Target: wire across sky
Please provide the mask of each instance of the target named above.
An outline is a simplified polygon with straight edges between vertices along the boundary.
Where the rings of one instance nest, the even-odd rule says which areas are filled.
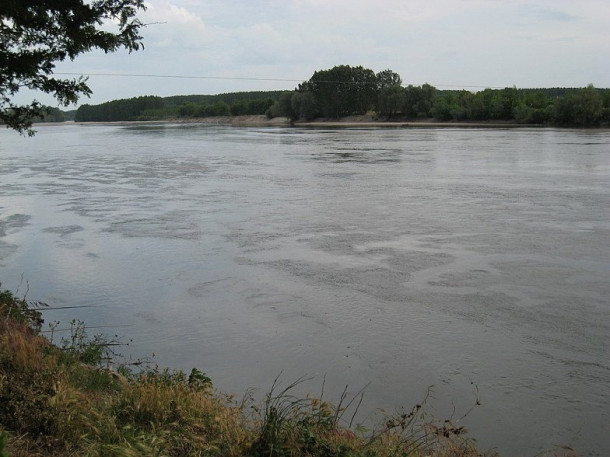
[[[85,74],[73,72],[55,72],[54,75],[71,76],[85,76],[108,77],[151,78],[178,79],[203,80],[231,80],[254,81],[279,82],[287,82],[300,83],[307,80],[306,78],[302,79],[270,78],[242,77],[218,76],[190,75],[145,74],[117,73],[87,73]],[[476,89],[483,89],[487,88],[496,89],[501,89],[505,87],[495,86],[447,84],[436,84],[435,87],[471,88]],[[351,81],[345,83],[356,84],[368,84],[365,82]],[[324,83],[337,83],[337,81],[316,81]]]

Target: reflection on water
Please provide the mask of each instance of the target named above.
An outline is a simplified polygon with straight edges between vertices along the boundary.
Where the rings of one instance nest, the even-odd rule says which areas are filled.
[[[5,287],[16,288],[22,273],[29,283],[29,296],[57,305],[89,305],[76,316],[96,325],[111,325],[135,340],[129,349],[135,357],[155,353],[160,364],[188,369],[194,365],[204,370],[225,390],[241,393],[250,386],[266,389],[281,370],[289,380],[306,374],[326,376],[328,393],[338,395],[347,381],[355,391],[369,382],[364,412],[418,403],[430,385],[435,385],[434,413],[443,416],[470,408],[477,385],[483,404],[463,421],[484,446],[495,446],[507,455],[531,455],[558,444],[571,444],[584,455],[610,454],[606,425],[610,408],[609,320],[610,224],[610,132],[589,130],[401,129],[321,129],[237,128],[192,125],[92,126],[41,126],[36,137],[26,140],[3,130],[0,135],[0,279]],[[70,320],[74,312],[47,311],[47,320]]]
[[[355,162],[364,164],[369,163],[373,164],[387,162],[400,162],[400,156],[399,151],[380,151],[372,149],[342,148],[338,148],[332,152],[328,152],[324,155],[316,156],[315,160],[330,161],[328,162],[336,163]]]

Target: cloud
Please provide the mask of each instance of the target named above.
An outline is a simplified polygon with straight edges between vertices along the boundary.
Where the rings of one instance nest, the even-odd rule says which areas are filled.
[[[564,12],[560,10],[548,7],[542,6],[532,6],[530,7],[523,7],[522,11],[526,14],[538,20],[557,22],[570,22],[578,20],[578,16]]]
[[[188,49],[200,46],[202,42],[209,38],[208,28],[200,16],[193,12],[185,8],[172,3],[168,1],[156,1],[147,4],[147,11],[143,13],[141,19],[144,23],[148,24],[143,31],[146,39],[146,45],[155,48],[166,48],[175,47],[175,49]]]
[[[610,60],[599,57],[609,54],[610,4],[605,0],[435,0],[386,0],[379,2],[358,0],[147,0],[148,9],[141,19],[150,25],[143,30],[145,50],[130,54],[120,51],[114,54],[89,53],[61,66],[63,71],[89,73],[123,73],[268,78],[306,80],[316,71],[341,64],[362,65],[377,71],[389,68],[399,73],[406,84],[430,83],[435,85],[544,87],[549,86],[583,86],[590,82],[599,87],[610,87]],[[91,102],[96,103],[115,98],[152,94],[162,95],[294,88],[297,82],[269,82],[238,80],[117,78],[92,77],[90,81],[94,92]]]

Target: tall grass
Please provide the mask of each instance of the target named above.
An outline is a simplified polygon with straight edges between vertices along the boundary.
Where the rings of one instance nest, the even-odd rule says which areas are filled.
[[[11,292],[1,291],[0,297],[0,457],[53,456],[249,456],[281,457],[288,456],[364,457],[417,456],[466,457],[482,455],[461,428],[449,422],[435,422],[427,419],[419,405],[405,412],[385,417],[371,430],[351,429],[352,424],[362,398],[362,392],[351,396],[344,391],[336,405],[319,397],[301,397],[293,394],[306,378],[282,385],[278,376],[261,405],[247,397],[239,402],[215,390],[210,379],[201,370],[193,369],[190,374],[147,366],[136,369],[119,365],[112,369],[107,368],[115,341],[99,336],[89,337],[83,323],[74,320],[70,336],[57,345],[41,334],[42,315],[24,299],[17,299]]]

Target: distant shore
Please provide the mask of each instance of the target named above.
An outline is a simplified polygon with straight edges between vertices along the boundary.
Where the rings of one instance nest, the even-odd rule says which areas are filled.
[[[219,116],[191,118],[171,118],[151,120],[117,121],[102,121],[74,122],[80,125],[97,125],[101,124],[108,125],[139,125],[143,124],[147,125],[162,124],[197,124],[216,125],[239,126],[290,126],[291,124],[289,119],[283,117],[279,118],[268,119],[265,115],[244,115],[240,116]]]
[[[307,127],[404,127],[435,128],[441,127],[454,128],[511,128],[534,127],[542,127],[542,125],[530,124],[520,124],[513,121],[492,121],[460,122],[450,121],[444,122],[433,120],[435,119],[410,121],[406,120],[375,120],[371,116],[365,115],[363,116],[351,116],[339,119],[333,119],[329,120],[325,119],[310,121],[296,122],[292,125]]]
[[[371,115],[351,116],[338,119],[318,119],[311,121],[301,121],[291,122],[288,118],[280,117],[269,119],[263,115],[246,115],[242,116],[222,116],[195,118],[172,118],[157,120],[102,122],[77,122],[84,125],[96,124],[194,124],[240,126],[250,127],[265,126],[286,127],[290,126],[301,127],[344,127],[348,128],[367,127],[384,127],[403,128],[410,127],[433,128],[443,127],[452,128],[508,128],[543,127],[538,124],[519,124],[513,121],[454,122],[453,121],[443,122],[432,120],[407,121],[403,120],[376,120]]]

